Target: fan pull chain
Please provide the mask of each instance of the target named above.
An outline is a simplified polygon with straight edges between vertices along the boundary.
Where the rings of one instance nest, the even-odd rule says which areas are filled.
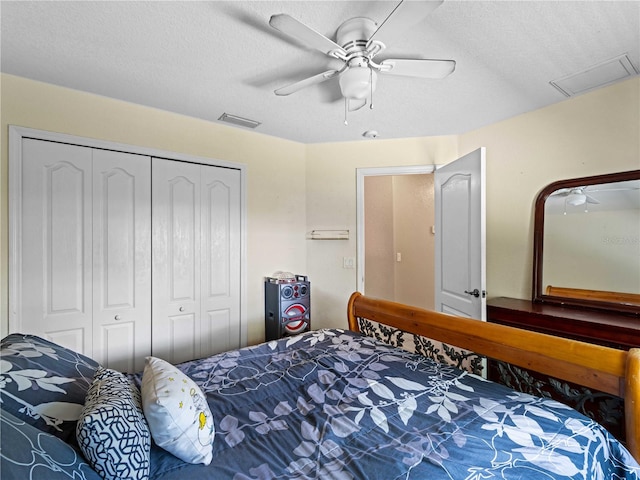
[[[370,80],[370,110],[374,109],[373,108],[373,71],[370,67],[369,69],[370,77],[369,82]]]
[[[344,116],[344,125],[347,126],[348,124],[347,116],[348,114],[348,103],[349,101],[347,97],[345,97],[345,101]]]

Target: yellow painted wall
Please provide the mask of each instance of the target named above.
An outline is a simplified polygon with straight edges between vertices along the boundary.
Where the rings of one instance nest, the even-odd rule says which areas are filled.
[[[1,104],[2,153],[0,169],[0,262],[0,289],[1,307],[0,335],[5,336],[8,330],[8,178],[8,125],[15,125],[183,153],[245,164],[247,168],[247,252],[248,342],[253,343],[264,340],[263,278],[282,268],[302,273],[306,270],[305,229],[305,145],[214,123],[8,75],[1,75]],[[290,202],[289,198],[296,198],[296,206]]]
[[[463,155],[481,146],[486,147],[487,169],[487,284],[489,297],[506,296],[527,299],[531,298],[533,219],[534,202],[539,191],[553,181],[593,175],[640,169],[640,76],[626,81],[458,136],[459,153]]]

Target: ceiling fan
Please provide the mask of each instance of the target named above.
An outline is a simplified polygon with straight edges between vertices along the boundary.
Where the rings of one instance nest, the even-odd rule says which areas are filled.
[[[577,206],[582,205],[587,203],[594,204],[598,204],[601,202],[589,194],[585,191],[585,187],[577,187],[573,188],[567,188],[561,189],[551,194],[551,196],[556,196],[565,197],[565,203],[572,206]]]
[[[618,204],[622,200],[628,205],[633,205],[633,208],[639,208],[640,197],[636,196],[628,196],[624,193],[620,194],[617,192],[631,192],[640,190],[640,184],[634,181],[605,184],[600,184],[566,188],[562,188],[552,193],[549,197],[558,198],[561,202],[564,198],[565,216],[567,205],[577,207],[583,205],[586,213],[589,204],[600,204],[603,202],[607,204]],[[597,193],[601,200],[592,195]],[[612,194],[617,196],[613,198]]]
[[[338,77],[340,89],[345,101],[345,125],[347,112],[359,109],[366,104],[368,98],[372,109],[372,96],[377,84],[377,73],[431,79],[441,79],[452,73],[455,69],[456,62],[452,60],[418,59],[412,58],[373,60],[388,47],[384,42],[416,25],[441,4],[445,0],[423,0],[417,1],[401,0],[384,20],[379,25],[369,18],[359,17],[348,19],[339,26],[335,35],[335,41],[321,34],[287,14],[279,14],[271,16],[269,25],[285,34],[295,38],[333,58],[340,59],[344,63],[340,69],[331,69],[275,90],[275,94],[281,96],[289,95],[307,87]]]

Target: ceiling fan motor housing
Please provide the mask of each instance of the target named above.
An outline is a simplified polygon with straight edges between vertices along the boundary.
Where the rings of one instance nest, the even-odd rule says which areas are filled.
[[[376,23],[371,19],[364,17],[357,17],[348,20],[341,24],[336,33],[336,43],[341,46],[349,54],[363,52],[366,48],[369,39],[376,30]]]

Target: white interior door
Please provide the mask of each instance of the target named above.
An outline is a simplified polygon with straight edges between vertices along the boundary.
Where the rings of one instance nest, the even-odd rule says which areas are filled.
[[[240,208],[240,170],[201,166],[201,302],[201,312],[200,355],[205,356],[237,348],[241,345],[240,304]]]
[[[240,313],[241,178],[240,170],[159,159],[154,158],[152,170],[153,208],[153,354],[174,363],[202,357],[240,347],[242,343]]]
[[[150,354],[150,296],[151,292],[150,257],[150,157],[31,139],[24,139],[22,153],[22,190],[19,267],[21,282],[18,317],[21,321],[20,331],[39,335],[91,357],[107,367],[132,372],[142,368],[145,355]]]
[[[14,236],[19,243],[16,273],[19,283],[16,315],[19,331],[36,334],[91,357],[93,336],[92,310],[92,149],[75,146],[23,138],[21,165],[21,207],[18,222],[18,234]]]
[[[153,305],[152,350],[154,355],[173,363],[180,362],[200,357],[200,286],[201,282],[200,263],[200,165],[154,158],[152,162],[152,231]]]
[[[145,357],[151,353],[151,189],[151,157],[104,150],[93,150],[93,315],[94,335],[93,358],[109,367],[120,371],[135,372],[143,369]]]
[[[435,263],[436,311],[485,320],[486,293],[485,240],[485,148],[480,148],[435,171],[435,212],[436,231],[435,250],[436,254]]]

